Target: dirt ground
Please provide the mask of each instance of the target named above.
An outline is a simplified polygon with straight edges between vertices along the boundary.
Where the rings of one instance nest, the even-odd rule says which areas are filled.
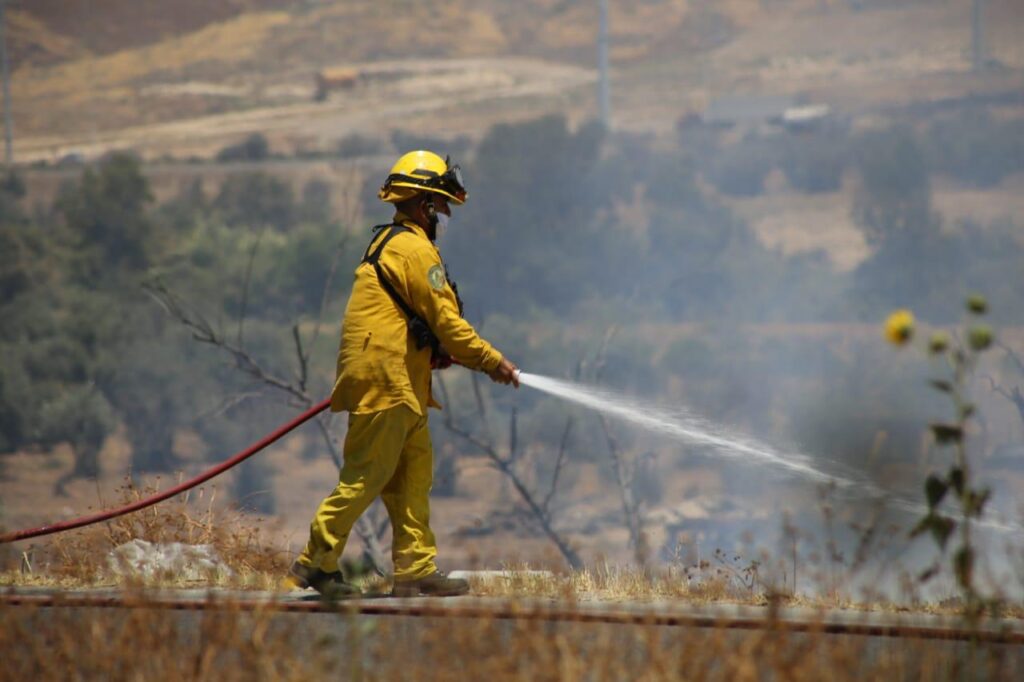
[[[510,101],[520,108],[535,100],[556,99],[594,81],[592,70],[519,57],[499,60],[449,60],[392,62],[374,67],[405,74],[394,81],[372,82],[363,87],[330,96],[324,103],[311,101],[315,87],[311,77],[294,86],[295,93],[284,102],[225,113],[110,129],[97,126],[93,130],[67,134],[28,136],[19,139],[17,157],[20,162],[57,161],[70,154],[92,159],[114,149],[131,149],[146,158],[207,158],[228,142],[257,132],[268,137],[276,151],[291,152],[297,149],[326,150],[344,136],[357,133],[379,139],[393,129],[417,128],[424,133],[453,137],[461,134],[482,135],[494,120],[476,117],[471,128],[464,118],[448,119],[451,112],[481,103]],[[433,123],[428,126],[410,125],[426,119]],[[183,90],[175,88],[170,95],[179,96]]]

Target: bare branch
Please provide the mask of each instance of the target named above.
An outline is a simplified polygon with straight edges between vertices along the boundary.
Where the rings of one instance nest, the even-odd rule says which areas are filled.
[[[509,449],[507,458],[510,464],[517,459],[518,451],[517,414],[517,408],[513,406],[510,413],[509,436]]]
[[[338,451],[336,444],[331,436],[324,419],[315,420],[333,463],[340,469],[344,465]]]
[[[246,318],[249,289],[251,281],[251,277],[254,261],[265,231],[265,226],[259,232],[250,252],[245,273],[244,275],[237,334],[237,343],[240,347],[244,345],[244,322]]]
[[[559,452],[557,457],[549,491],[542,504],[541,507],[546,515],[550,515],[550,504],[556,492],[560,476],[565,460],[569,438],[574,422],[571,414],[567,419],[565,428],[562,435]]]
[[[358,171],[354,166],[345,166],[346,178],[337,185],[344,190],[341,194],[342,204],[337,213],[343,224],[354,225],[361,222],[361,203],[359,195],[363,183]],[[334,169],[340,169],[339,165],[335,164]]]
[[[634,497],[632,487],[635,467],[626,462],[621,454],[604,415],[598,413],[597,417],[604,433],[619,490],[624,516],[637,563],[641,566],[646,565],[647,549],[639,507]],[[595,372],[594,377],[597,382],[605,366],[604,358],[607,348],[617,330],[614,326],[609,329],[595,358],[594,364]]]
[[[477,438],[467,431],[447,421],[445,426],[453,433],[485,452],[495,467],[506,476],[542,527],[543,531],[556,546],[573,569],[580,569],[584,566],[579,556],[563,537],[553,528],[550,517],[537,502],[528,488],[507,460],[499,456],[493,447]]]
[[[258,398],[263,394],[259,391],[247,391],[230,396],[214,408],[196,416],[195,420],[198,422],[213,417],[217,417],[222,415],[239,405],[248,400]]]
[[[1024,421],[1024,396],[1019,387],[1014,387],[1009,391],[997,384],[991,376],[985,375],[983,378],[987,379],[990,384],[990,390],[1002,396],[1013,404],[1017,410],[1022,421]]]
[[[451,409],[444,410],[444,422],[447,429],[485,454],[489,459],[493,467],[499,471],[510,481],[522,500],[539,523],[544,532],[561,553],[573,569],[583,568],[583,563],[578,554],[553,526],[550,513],[538,503],[533,494],[515,470],[510,457],[503,457],[493,445],[456,424]],[[438,382],[447,403],[448,395],[443,378],[439,376]],[[479,402],[478,406],[482,411],[482,406]]]
[[[447,387],[442,374],[438,372],[437,379],[437,383],[440,389],[442,395],[443,407],[442,413],[446,423],[453,418],[454,405],[451,400]]]
[[[598,415],[598,419],[604,433],[620,494],[620,498],[627,527],[637,563],[641,566],[646,565],[647,549],[638,505],[634,497],[632,487],[634,472],[634,467],[628,465],[619,452],[619,448],[603,415]]]
[[[506,466],[506,461],[497,451],[492,444],[480,438],[460,427],[456,426],[452,419],[448,418],[445,421],[445,427],[468,442],[478,449],[482,451],[500,467]]]
[[[989,381],[991,391],[1000,395],[1011,401],[1012,399],[1010,395],[1001,385],[997,384],[994,378],[989,375],[982,375],[981,378]]]
[[[201,315],[184,307],[167,287],[160,281],[143,283],[143,289],[161,304],[168,313],[192,332],[195,340],[221,348],[232,356],[238,368],[255,379],[272,386],[296,398],[304,405],[313,405],[313,400],[307,393],[288,382],[268,372],[243,348],[228,341],[215,331]]]
[[[1024,373],[1024,360],[1011,348],[1002,342],[997,340],[995,343],[996,346],[1003,350],[1021,373]]]
[[[486,406],[480,386],[480,373],[476,372],[471,372],[471,378],[472,386],[476,403],[481,419],[486,419],[487,413]]]
[[[604,337],[601,345],[595,357],[594,366],[594,378],[597,382],[605,367],[605,355],[609,344],[614,336],[617,332],[617,326],[613,326],[609,328]]]
[[[297,323],[292,326],[292,333],[299,365],[299,376],[297,377],[300,390],[305,393],[308,374],[308,366],[307,364],[308,356],[304,354],[298,325]]]
[[[328,302],[330,298],[331,287],[340,261],[340,256],[344,251],[350,235],[347,232],[344,237],[335,250],[322,293],[318,316],[317,320],[309,346],[311,350],[314,349],[320,333]]]

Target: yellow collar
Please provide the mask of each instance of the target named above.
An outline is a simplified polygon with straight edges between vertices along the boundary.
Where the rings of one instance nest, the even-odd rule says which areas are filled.
[[[393,217],[393,224],[400,224],[412,230],[416,233],[429,241],[429,238],[424,229],[410,217],[398,210]]]

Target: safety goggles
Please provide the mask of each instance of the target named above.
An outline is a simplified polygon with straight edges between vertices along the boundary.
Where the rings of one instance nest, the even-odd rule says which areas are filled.
[[[450,159],[446,156],[445,163],[448,170],[439,177],[439,188],[454,196],[461,201],[465,200],[467,193],[465,188],[460,166],[458,164],[450,165]]]

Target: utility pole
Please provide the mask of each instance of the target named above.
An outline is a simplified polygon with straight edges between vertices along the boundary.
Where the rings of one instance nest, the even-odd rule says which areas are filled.
[[[2,68],[5,132],[5,162],[7,169],[11,168],[13,157],[12,118],[9,79],[9,70],[6,46],[6,0],[0,0],[0,62],[2,62]]]
[[[972,15],[972,67],[975,72],[981,71],[984,67],[986,58],[984,40],[984,23],[983,18],[984,0],[973,0]]]
[[[609,37],[608,32],[608,0],[599,0],[599,11],[600,15],[598,41],[598,70],[599,74],[598,91],[598,97],[600,112],[600,120],[606,129],[610,129],[610,92],[608,66]]]

